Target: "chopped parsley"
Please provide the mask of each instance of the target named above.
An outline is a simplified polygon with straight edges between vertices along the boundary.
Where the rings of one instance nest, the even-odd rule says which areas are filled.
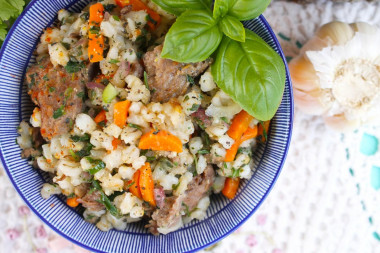
[[[85,142],[90,140],[90,135],[86,133],[82,136],[75,135],[70,137],[71,140],[75,142],[79,142],[80,141]]]
[[[104,192],[101,187],[99,181],[95,180],[93,180],[92,183],[92,187],[99,191],[101,195],[101,196],[100,200],[96,200],[100,203],[103,204],[110,213],[114,216],[118,218],[121,217],[121,216],[117,208],[113,205],[111,201]]]
[[[180,184],[180,182],[177,184],[173,184],[172,186],[172,190],[177,190]]]
[[[210,152],[211,151],[204,149],[202,149],[198,151],[198,154],[209,154]]]
[[[73,91],[73,89],[74,88],[70,87],[66,89],[64,93],[65,98],[68,99],[71,95]]]
[[[128,126],[132,128],[134,128],[140,130],[142,129],[142,127],[138,125],[132,123],[128,123]]]
[[[127,185],[122,188],[127,189],[128,189],[136,183],[133,181]]]
[[[267,139],[267,134],[264,123],[263,121],[259,121],[260,125],[261,124],[263,131],[263,135],[266,141]]]
[[[47,75],[48,74],[44,75],[42,79],[45,81],[49,81],[49,79]]]
[[[105,164],[102,160],[94,160],[90,163],[94,163],[95,165],[94,167],[87,171],[91,174],[92,175],[93,175],[100,171],[100,170],[104,169],[106,165]]]
[[[77,95],[77,97],[81,98],[84,102],[85,98],[85,92],[81,91],[83,92],[79,92],[75,95]]]
[[[147,156],[146,159],[147,157],[146,161],[149,162],[155,161],[157,158],[156,156]]]
[[[49,92],[54,92],[56,90],[55,87],[49,87]]]
[[[198,110],[200,106],[199,104],[193,104],[191,108],[187,109],[190,111],[194,111],[194,112]]]
[[[61,43],[65,48],[65,49],[69,50],[70,48],[70,44],[69,43],[61,42]]]
[[[144,72],[144,83],[147,89],[149,90],[148,77],[147,73],[146,72],[145,70]]]
[[[229,124],[230,123],[228,119],[225,117],[221,117],[220,119],[226,123]]]
[[[147,21],[153,23],[151,24],[157,25],[157,21],[155,20],[148,14],[146,17],[146,19]]]
[[[64,105],[61,105],[58,109],[53,112],[53,117],[54,119],[58,119],[60,117],[64,115]]]
[[[92,153],[90,152],[94,146],[92,144],[88,143],[86,143],[84,147],[79,151],[76,151],[75,154],[76,155],[81,158],[84,157],[88,156]]]
[[[75,62],[70,60],[65,67],[66,72],[72,74],[70,73],[75,73],[80,71],[81,69],[85,68],[85,64],[82,62]]]
[[[187,77],[187,81],[191,84],[194,85],[195,83],[194,78],[189,75],[185,76]]]
[[[92,26],[89,30],[90,33],[93,34],[99,34],[100,28],[99,26]]]
[[[189,96],[187,95],[185,96],[183,101],[185,102],[189,100]]]
[[[120,20],[119,16],[115,15],[113,15],[113,19],[117,21],[121,21]]]
[[[236,178],[240,176],[240,169],[236,169],[232,168],[232,178]]]
[[[104,7],[104,11],[107,12],[112,12],[115,7],[116,9],[116,5],[114,4],[105,4]]]
[[[111,59],[109,62],[109,63],[114,64],[116,64],[120,62],[119,60],[115,59]]]

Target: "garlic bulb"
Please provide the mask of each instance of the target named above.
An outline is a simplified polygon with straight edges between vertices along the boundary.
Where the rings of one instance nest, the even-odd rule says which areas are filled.
[[[323,116],[327,124],[339,130],[353,129],[367,123],[380,124],[380,31],[377,27],[364,23],[347,24],[340,22],[331,22],[321,27],[314,36],[302,49],[300,55],[290,62],[289,66],[294,88],[294,95],[298,108],[310,114]]]

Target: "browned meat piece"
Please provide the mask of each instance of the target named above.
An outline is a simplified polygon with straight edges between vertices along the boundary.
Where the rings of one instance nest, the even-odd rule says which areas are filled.
[[[161,55],[163,44],[154,48],[154,50],[146,53],[143,59],[148,76],[148,80],[150,88],[153,91],[152,100],[156,102],[166,102],[171,99],[185,94],[190,84],[187,76],[196,77],[203,73],[208,68],[212,62],[210,59],[202,62],[188,64],[175,62],[171,60],[161,58]]]
[[[205,110],[204,108],[200,107],[199,108],[196,112],[195,112],[191,114],[191,116],[198,125],[203,129],[209,127],[207,126],[211,126],[212,122],[210,117],[206,115]]]
[[[81,198],[86,195],[86,194],[89,190],[90,188],[90,184],[88,183],[83,183],[79,185],[74,188],[74,192],[77,197]]]
[[[132,5],[128,5],[124,7],[120,10],[120,15],[121,13],[120,17],[124,22],[126,19],[125,15],[131,11],[132,11]]]
[[[193,179],[188,185],[188,189],[183,195],[170,197],[165,198],[163,206],[156,210],[153,214],[152,219],[146,227],[152,234],[157,235],[158,233],[157,228],[169,228],[174,227],[181,222],[181,211],[184,205],[190,211],[194,209],[198,203],[200,199],[207,195],[209,190],[213,183],[215,174],[213,168],[209,165],[202,174],[195,177]]]
[[[40,107],[41,113],[41,134],[46,139],[50,139],[54,136],[69,132],[72,127],[77,114],[83,111],[83,103],[82,99],[77,93],[84,93],[84,85],[87,78],[86,70],[77,72],[73,74],[68,74],[62,66],[54,67],[47,56],[45,57],[42,61],[29,68],[26,74],[26,82],[28,86],[29,94],[33,102]]]
[[[164,206],[165,200],[165,196],[166,198],[165,192],[163,188],[164,187],[158,187],[160,188],[155,188],[154,191],[154,197],[158,208],[162,208]]]
[[[21,158],[25,159],[29,159],[33,157],[37,157],[41,155],[41,152],[39,150],[32,148],[29,148],[22,150],[21,154]]]
[[[87,208],[91,211],[99,211],[105,209],[105,206],[97,201],[101,199],[101,194],[99,191],[95,191],[93,192],[87,192],[85,196],[82,198],[78,199],[78,202],[82,204],[83,207]]]
[[[194,209],[197,205],[200,199],[207,195],[209,190],[212,185],[214,180],[215,174],[214,170],[211,165],[208,165],[205,170],[202,174],[195,177],[193,179],[188,185],[188,189],[185,193],[183,201],[184,205],[188,205],[187,206],[190,211]]]
[[[42,137],[40,132],[40,128],[38,127],[33,127],[32,130],[32,139],[33,147],[37,149],[42,146],[43,142],[44,144],[44,139]]]
[[[149,220],[149,222],[146,226],[145,224],[145,228],[147,228],[150,233],[157,236],[159,235],[157,223],[157,221],[153,220]]]
[[[181,216],[180,212],[182,208],[182,202],[183,196],[172,196],[174,197],[169,197],[165,198],[165,202],[162,208],[158,209],[153,213],[152,218],[155,222],[151,222],[149,229],[152,233],[157,230],[157,227],[168,228],[176,226],[180,221],[181,223]],[[156,227],[153,226],[156,225]]]

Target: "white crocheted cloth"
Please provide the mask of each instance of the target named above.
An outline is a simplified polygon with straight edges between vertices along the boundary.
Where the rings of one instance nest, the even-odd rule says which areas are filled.
[[[269,196],[256,213],[239,229],[216,245],[206,250],[216,252],[267,252],[272,253],[291,252],[380,252],[380,236],[377,240],[375,232],[380,233],[380,222],[379,209],[380,192],[374,190],[370,185],[370,169],[374,164],[380,167],[380,151],[370,157],[359,153],[360,141],[364,131],[380,137],[380,130],[367,128],[353,133],[343,135],[326,128],[321,118],[304,115],[296,110],[294,120],[294,129],[292,141],[287,160],[279,179]],[[335,20],[348,22],[363,21],[380,26],[380,3],[355,2],[351,3],[336,3],[321,1],[320,3],[303,6],[297,4],[274,1],[264,14],[279,38],[286,56],[293,57],[298,53],[299,47],[309,39],[320,25]],[[0,169],[0,196],[2,200],[0,207],[0,252],[85,252],[59,236],[44,225],[24,204],[13,188],[4,172]]]

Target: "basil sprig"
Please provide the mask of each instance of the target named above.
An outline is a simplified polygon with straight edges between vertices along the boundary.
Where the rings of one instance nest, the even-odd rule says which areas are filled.
[[[161,56],[175,61],[186,63],[203,61],[214,53],[215,60],[211,68],[214,79],[220,88],[250,114],[259,120],[265,121],[272,118],[280,105],[285,85],[285,66],[280,56],[258,36],[249,30],[245,29],[241,21],[252,19],[257,17],[269,6],[270,0],[215,0],[213,11],[211,11],[212,0],[152,0],[163,9],[179,17],[170,29],[166,36]]]

